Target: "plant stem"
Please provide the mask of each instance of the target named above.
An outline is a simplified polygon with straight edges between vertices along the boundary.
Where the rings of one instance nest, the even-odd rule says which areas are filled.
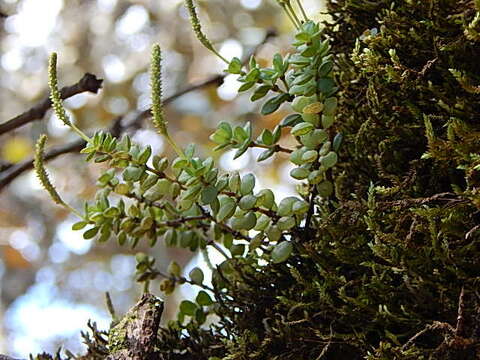
[[[289,0],[287,3],[287,5],[288,7],[299,26],[301,26],[302,22],[301,21],[297,16]]]
[[[297,0],[297,3],[300,9],[305,20],[305,21],[309,21],[309,18],[308,18],[304,9],[302,5],[301,0]]]
[[[75,125],[72,122],[70,125],[71,129],[75,131],[80,137],[88,143],[92,142],[91,141],[91,139],[82,131]]]
[[[170,144],[179,157],[185,158],[186,157],[183,151],[175,142],[169,135],[168,133],[165,133],[164,136],[169,144]]]
[[[291,21],[294,25],[296,29],[299,29],[299,25],[298,24],[292,16],[292,15],[289,11],[287,7],[284,3],[279,4],[281,5],[284,10]]]

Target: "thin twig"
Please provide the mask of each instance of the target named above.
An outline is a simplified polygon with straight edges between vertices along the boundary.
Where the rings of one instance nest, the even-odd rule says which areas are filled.
[[[475,226],[466,233],[465,238],[466,239],[468,240],[473,234],[476,231],[480,229],[480,225],[477,225]]]
[[[465,332],[465,310],[464,297],[465,295],[464,288],[462,285],[461,291],[459,296],[458,305],[457,318],[457,322],[455,330],[455,336],[459,337],[463,337]]]
[[[454,333],[455,331],[451,325],[447,323],[436,321],[432,322],[434,323],[428,325],[423,329],[410,338],[402,347],[402,351],[404,351],[415,342],[418,338],[426,333],[431,330],[440,330],[446,334],[449,333]]]
[[[327,353],[332,343],[333,334],[333,330],[332,323],[330,325],[330,336],[329,340],[322,350],[318,357],[317,356],[316,360],[321,360]]]
[[[114,307],[109,292],[105,292],[105,295],[107,308],[111,316],[112,320],[116,321],[116,316]]]
[[[317,187],[315,186],[311,194],[310,200],[309,203],[309,207],[306,218],[305,223],[303,235],[304,239],[304,241],[307,241],[310,231],[310,225],[315,209],[315,199],[318,193]]]
[[[44,117],[46,112],[51,108],[51,101],[48,95],[45,99],[27,111],[5,122],[0,124],[0,135],[1,135],[26,124]],[[102,86],[103,79],[98,79],[94,74],[86,73],[76,84],[62,88],[61,91],[61,98],[66,99],[80,93],[86,92],[97,93]]]

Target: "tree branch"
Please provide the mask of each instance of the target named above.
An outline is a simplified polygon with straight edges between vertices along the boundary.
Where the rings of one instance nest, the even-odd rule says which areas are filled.
[[[43,118],[45,114],[51,106],[51,101],[48,95],[45,99],[27,111],[5,122],[0,124],[0,135],[22,126],[35,120]],[[66,99],[80,93],[86,92],[97,93],[100,88],[101,88],[103,80],[97,78],[94,74],[86,73],[76,84],[62,88],[61,91],[61,98]]]

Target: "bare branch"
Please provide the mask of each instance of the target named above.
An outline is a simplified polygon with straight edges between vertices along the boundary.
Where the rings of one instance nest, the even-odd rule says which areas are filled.
[[[51,106],[51,101],[48,95],[45,99],[27,111],[5,122],[0,124],[0,135],[22,126],[35,120],[38,120],[44,117],[46,113]],[[101,88],[103,80],[97,78],[94,74],[86,73],[76,84],[62,88],[61,91],[61,98],[66,99],[80,93],[86,92],[97,93],[100,88]]]
[[[465,294],[464,288],[462,285],[461,291],[459,296],[458,305],[457,318],[457,322],[455,330],[455,336],[459,337],[463,337],[465,334],[465,298],[464,300]]]

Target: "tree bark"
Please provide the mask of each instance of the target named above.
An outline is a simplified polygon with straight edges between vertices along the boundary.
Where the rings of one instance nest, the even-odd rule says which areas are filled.
[[[150,294],[144,294],[137,304],[131,308],[119,323],[110,330],[108,343],[110,354],[105,360],[152,360],[158,358],[155,348],[160,321],[164,306],[164,303],[158,298]]]

